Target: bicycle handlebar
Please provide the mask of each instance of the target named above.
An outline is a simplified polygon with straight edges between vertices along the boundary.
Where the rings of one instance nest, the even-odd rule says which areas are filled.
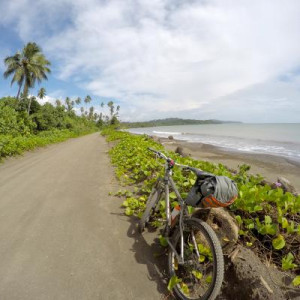
[[[168,157],[163,153],[154,149],[153,149],[149,147],[148,150],[152,151],[153,152],[159,156],[159,157],[164,159],[168,162],[169,162],[173,161],[175,165],[184,169],[186,169],[192,171],[197,174],[197,173],[202,170],[200,170],[196,168],[188,166],[189,165],[184,165],[174,162],[174,160]]]
[[[171,159],[166,156],[161,152],[156,150],[149,147],[148,150],[152,151],[153,152],[159,156],[161,158],[165,159],[166,161],[171,160]]]

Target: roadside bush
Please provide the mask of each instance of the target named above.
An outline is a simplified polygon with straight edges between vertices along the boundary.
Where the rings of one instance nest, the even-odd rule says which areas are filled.
[[[27,136],[33,131],[36,126],[35,123],[33,123],[25,112],[19,112],[9,106],[4,106],[1,102],[0,107],[0,135],[3,135],[8,134],[12,136],[24,135]]]
[[[69,138],[77,137],[92,132],[88,130],[74,132],[66,129],[60,130],[55,129],[50,131],[44,131],[36,135],[22,136],[0,135],[0,159],[6,157],[21,154],[25,151],[33,149],[37,147],[41,147],[45,146],[49,144],[61,142]]]

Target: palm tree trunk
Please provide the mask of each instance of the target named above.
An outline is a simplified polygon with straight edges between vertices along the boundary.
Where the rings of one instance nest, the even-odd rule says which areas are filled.
[[[28,116],[30,114],[30,110],[32,98],[30,96],[29,100],[28,109]]]
[[[15,98],[19,99],[19,97],[22,85],[19,85],[18,94],[17,92],[17,97]]]
[[[28,86],[26,82],[25,81],[23,92],[23,96],[24,98],[28,96]]]

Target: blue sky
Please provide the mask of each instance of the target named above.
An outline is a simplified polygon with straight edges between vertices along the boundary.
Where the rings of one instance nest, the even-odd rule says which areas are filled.
[[[300,2],[296,0],[282,1],[278,0],[252,1],[213,0],[209,1],[157,0],[146,1],[136,0],[63,0],[59,1],[47,0],[16,0],[12,1],[0,0],[0,72],[4,71],[3,58],[21,49],[26,42],[33,41],[37,42],[52,63],[52,71],[48,81],[32,90],[33,95],[42,85],[47,91],[47,101],[53,102],[56,98],[92,96],[94,106],[100,111],[99,103],[112,99],[121,106],[121,119],[126,120],[147,120],[156,118],[173,117],[232,120],[247,122],[300,122]],[[10,87],[10,80],[0,79],[0,96],[16,94],[17,86]]]

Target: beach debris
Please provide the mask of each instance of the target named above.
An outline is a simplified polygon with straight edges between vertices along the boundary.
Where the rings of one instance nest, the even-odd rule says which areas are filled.
[[[168,136],[169,141],[170,140],[174,140],[174,138],[171,134],[170,136]]]
[[[296,194],[297,192],[293,185],[290,182],[290,181],[283,177],[278,177],[278,179],[277,183],[281,184],[281,186],[280,186],[285,192],[289,192],[293,194]]]
[[[226,167],[230,173],[233,173],[231,174],[235,175],[239,172],[235,169],[231,168],[227,166]]]
[[[155,136],[149,136],[151,135],[147,136],[154,141],[160,144],[162,144],[161,139],[159,137]]]
[[[270,181],[265,180],[267,179],[263,179],[260,183],[260,185],[264,186],[267,185],[271,186],[273,190],[274,189],[278,187],[274,185],[276,184]]]
[[[185,157],[190,156],[188,154],[184,153],[183,147],[179,146],[177,146],[176,150],[175,148],[175,153],[179,154],[180,156]]]

